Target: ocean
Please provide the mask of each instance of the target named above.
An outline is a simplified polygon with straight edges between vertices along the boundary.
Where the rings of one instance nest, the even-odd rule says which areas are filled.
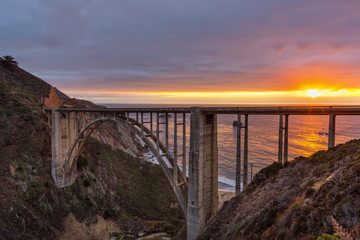
[[[265,115],[249,115],[249,141],[248,156],[249,168],[249,180],[262,168],[269,165],[277,160],[279,116]],[[298,156],[308,156],[320,150],[327,150],[329,116],[326,115],[322,116],[309,115],[311,116],[303,116],[289,115],[289,162]],[[219,114],[217,127],[218,135],[219,185],[219,190],[231,191],[235,191],[235,175],[236,153],[236,127],[233,126],[233,122],[238,119],[236,115],[225,115]],[[336,144],[344,143],[350,140],[355,139],[360,137],[360,116],[340,116],[336,116]],[[116,108],[120,108],[129,107],[133,108],[154,107],[189,107],[192,105],[148,104],[101,104],[107,107]],[[190,137],[190,114],[186,114],[186,118],[187,152],[186,156],[188,162],[188,156]],[[169,126],[170,152],[174,152],[173,145],[173,117],[169,119]],[[178,153],[182,151],[182,126],[178,126],[177,143],[178,141]],[[165,142],[165,126],[160,124],[160,137],[161,141]],[[144,121],[150,121],[150,115],[144,114]],[[182,114],[177,114],[178,122],[182,122]],[[154,113],[153,119],[154,123],[154,128],[156,128],[156,118]],[[226,107],[233,106],[241,107],[241,105],[226,105]],[[215,105],[200,105],[206,107]],[[242,137],[245,135],[242,131]],[[180,165],[182,160],[179,160]]]

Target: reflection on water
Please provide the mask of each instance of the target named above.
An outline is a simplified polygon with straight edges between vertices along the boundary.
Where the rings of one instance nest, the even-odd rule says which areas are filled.
[[[290,161],[297,156],[308,156],[320,150],[326,150],[327,146],[328,136],[323,133],[328,133],[328,116],[289,116],[289,159]],[[277,160],[278,142],[279,116],[260,116],[254,115],[249,117],[249,164],[253,162],[253,175],[263,167]],[[236,118],[236,116],[226,115],[219,115],[218,132],[219,160],[219,174],[234,180],[235,176],[236,142],[236,127],[232,127],[232,123]],[[336,144],[343,143],[355,138],[359,138],[360,134],[360,116],[337,116],[336,121]],[[242,143],[244,134],[242,132]]]
[[[253,175],[262,168],[277,160],[279,125],[279,116],[265,115],[249,115],[249,148],[248,152],[249,160],[249,172],[250,170],[250,163],[253,163]],[[317,151],[327,149],[327,144],[328,136],[322,133],[328,133],[328,116],[291,116],[289,118],[289,158],[290,162],[295,156],[308,156]],[[225,190],[234,190],[235,184],[236,142],[236,127],[233,126],[233,121],[237,120],[237,115],[218,115],[218,143],[219,165],[219,187]],[[360,116],[336,116],[336,144],[343,143],[360,136]],[[188,162],[188,156],[190,137],[190,114],[187,114],[185,119],[186,125],[187,159]],[[171,152],[173,152],[173,143],[174,115],[169,120],[169,144]],[[177,131],[178,154],[182,152],[182,126],[178,126]],[[161,141],[165,142],[165,125],[159,125]],[[153,118],[153,127],[156,131],[156,118],[154,113]],[[144,114],[144,121],[149,121],[149,114]],[[178,122],[182,122],[182,114],[178,114]],[[181,166],[182,157],[178,161]],[[242,145],[244,135],[242,130]],[[146,125],[150,128],[150,123]],[[251,173],[248,174],[250,180]],[[135,114],[131,116],[135,118]],[[163,117],[160,122],[163,122]],[[241,157],[243,158],[243,152]]]

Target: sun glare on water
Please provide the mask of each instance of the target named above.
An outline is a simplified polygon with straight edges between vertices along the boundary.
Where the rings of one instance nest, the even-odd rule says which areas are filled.
[[[323,91],[313,90],[308,90],[306,93],[307,95],[313,98],[317,97],[323,94]]]

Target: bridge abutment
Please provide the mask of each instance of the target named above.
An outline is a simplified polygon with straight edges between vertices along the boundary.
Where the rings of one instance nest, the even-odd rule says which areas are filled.
[[[187,213],[187,240],[191,240],[195,239],[204,227],[206,222],[217,213],[218,209],[218,161],[217,138],[217,114],[206,114],[201,112],[201,108],[191,108],[190,150],[189,163],[188,198]]]

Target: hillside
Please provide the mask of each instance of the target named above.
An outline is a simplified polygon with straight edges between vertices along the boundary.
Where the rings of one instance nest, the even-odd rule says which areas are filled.
[[[63,189],[55,187],[51,174],[51,153],[49,129],[42,114],[38,108],[52,90],[69,106],[90,108],[101,107],[87,101],[71,99],[42,80],[17,67],[8,68],[0,62],[0,182],[0,239],[110,239],[108,238],[131,239],[159,232],[166,232],[173,236],[185,223],[175,196],[160,167],[144,160],[141,153],[143,149],[132,133],[126,127],[112,123],[102,125],[87,142],[78,162],[79,175],[76,183]],[[339,145],[327,151],[320,151],[307,158],[299,157],[284,166],[275,163],[259,172],[241,195],[225,203],[220,212],[207,225],[199,239],[316,239],[324,234],[332,234],[336,232],[353,232],[353,239],[360,239],[360,140],[355,140]],[[177,239],[185,239],[179,235]]]
[[[348,238],[342,237],[342,239],[360,239],[360,140],[353,140],[347,143],[339,145],[327,151],[320,151],[307,158],[299,157],[284,166],[275,163],[261,170],[255,177],[252,183],[240,195],[225,203],[221,210],[206,228],[198,240],[221,239],[316,239],[324,234],[334,234],[334,229],[331,216],[342,226],[345,231],[352,232],[358,237]]]
[[[61,189],[56,187],[51,176],[51,155],[50,134],[43,115],[37,108],[49,93],[51,88],[49,84],[19,68],[8,68],[0,62],[0,215],[0,239],[108,239],[109,235],[133,239],[139,235],[145,235],[155,232],[166,232],[170,234],[176,233],[184,223],[182,213],[175,196],[160,167],[152,164],[140,157],[139,144],[130,132],[124,127],[113,124],[104,125],[86,144],[84,151],[78,162],[79,176],[76,182],[71,186]],[[85,104],[92,107],[91,103],[78,100],[70,99],[72,104]],[[119,133],[123,136],[121,142]]]

